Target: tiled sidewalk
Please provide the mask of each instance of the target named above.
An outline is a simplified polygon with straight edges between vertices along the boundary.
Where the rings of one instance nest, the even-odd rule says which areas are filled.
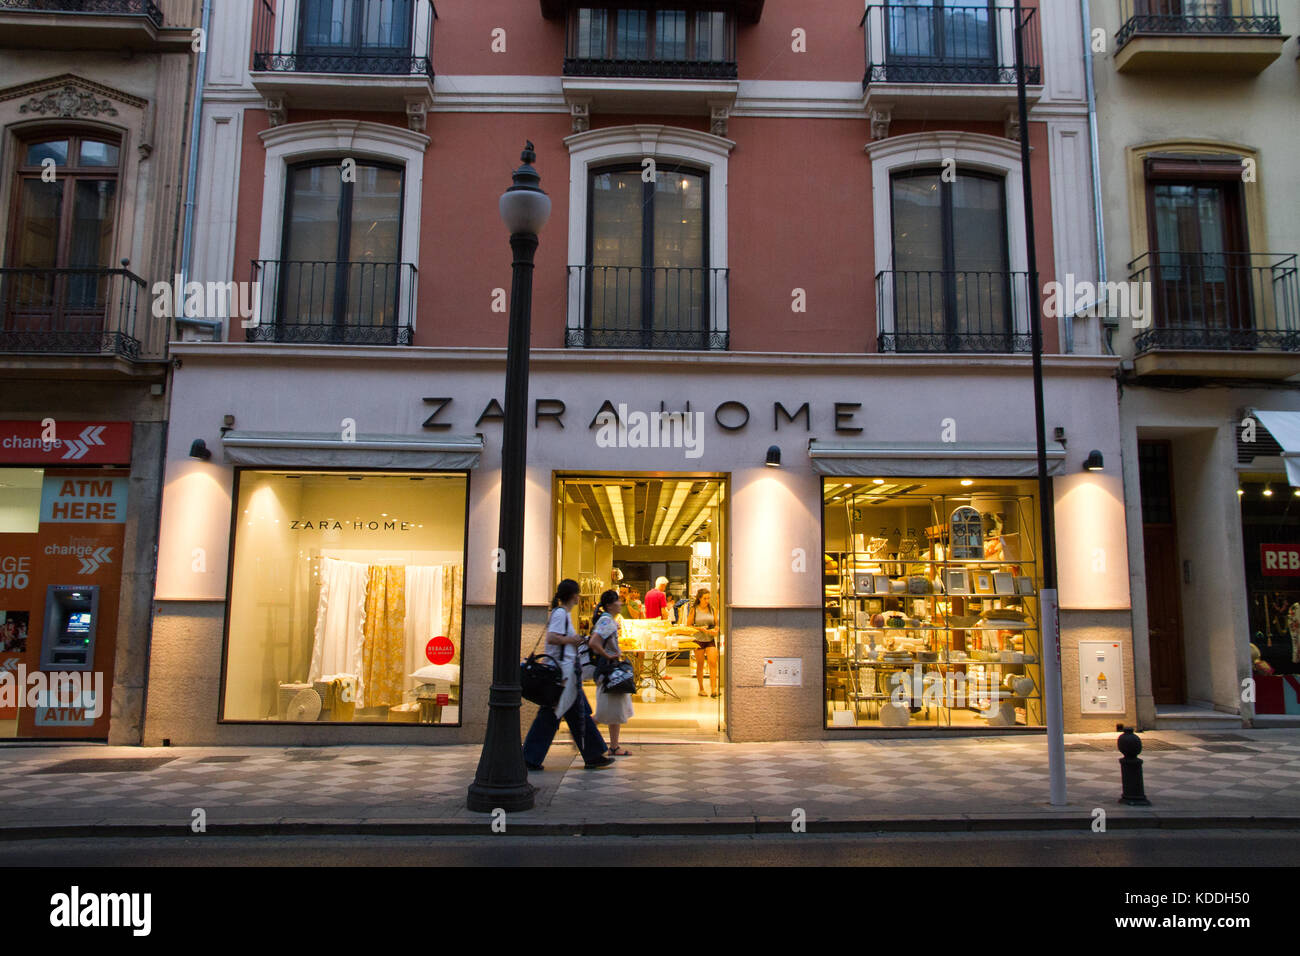
[[[757,744],[638,745],[610,771],[585,772],[571,747],[556,745],[547,759],[548,769],[529,778],[540,788],[535,810],[514,816],[518,823],[573,825],[668,821],[789,820],[796,807],[811,821],[930,820],[1071,817],[1083,820],[1095,806],[1129,821],[1170,817],[1288,817],[1300,824],[1300,730],[1273,730],[1224,733],[1154,732],[1143,735],[1147,793],[1153,808],[1122,808],[1115,735],[1071,736],[1067,744],[1069,808],[1049,807],[1045,740],[1040,736]],[[479,747],[195,748],[146,749],[66,746],[0,748],[0,830],[36,827],[189,826],[195,809],[203,809],[210,827],[241,825],[370,824],[486,825],[486,817],[465,810],[465,793],[477,766]]]

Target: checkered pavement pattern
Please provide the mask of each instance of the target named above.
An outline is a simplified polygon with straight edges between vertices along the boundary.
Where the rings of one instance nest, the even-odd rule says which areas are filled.
[[[539,821],[619,821],[660,818],[789,817],[795,808],[804,809],[808,820],[935,814],[1019,813],[1049,810],[1046,741],[1036,736],[744,744],[628,744],[633,753],[605,771],[586,771],[572,746],[558,742],[547,757],[547,771],[529,776],[540,789],[533,816]],[[193,808],[204,808],[210,822],[306,821],[310,822],[475,819],[463,805],[479,759],[479,747],[157,748],[58,747],[0,747],[0,827],[88,823],[189,822]],[[1208,734],[1157,732],[1143,734],[1146,790],[1156,810],[1208,814],[1300,814],[1300,731],[1271,730]],[[1114,734],[1069,737],[1066,755],[1070,806],[1114,808],[1121,789]]]
[[[555,810],[587,809],[589,817],[617,814],[691,816],[788,816],[798,807],[812,820],[900,814],[1006,812],[1047,809],[1049,789],[1046,741],[1041,737],[989,737],[985,738],[795,743],[726,746],[639,747],[612,770],[566,774],[549,805]],[[1194,734],[1144,734],[1145,791],[1159,810],[1220,813],[1300,813],[1300,734],[1254,739],[1244,734],[1230,742],[1198,739]],[[1114,808],[1121,791],[1115,735],[1073,738],[1066,755],[1068,796],[1072,806]]]

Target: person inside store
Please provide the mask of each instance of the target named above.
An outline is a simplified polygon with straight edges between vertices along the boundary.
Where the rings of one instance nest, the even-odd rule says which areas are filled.
[[[629,619],[643,619],[645,616],[640,594],[636,588],[632,588],[629,593],[629,597],[627,606]]]
[[[695,629],[696,635],[695,640],[699,647],[696,652],[696,673],[699,695],[703,696],[705,692],[703,675],[704,665],[707,659],[708,666],[711,698],[717,698],[719,694],[717,685],[718,663],[718,623],[716,614],[711,605],[710,591],[706,588],[701,588],[697,592],[688,612],[687,625]]]
[[[618,660],[621,656],[619,641],[621,600],[617,591],[607,590],[600,597],[589,645],[592,655],[599,655],[609,660]],[[597,689],[596,696],[595,722],[608,724],[610,748],[607,753],[608,757],[627,756],[631,753],[619,745],[621,725],[628,722],[633,715],[633,707],[630,693],[610,694],[605,691],[605,675],[598,674],[595,681]]]
[[[585,770],[600,770],[610,766],[616,761],[606,755],[606,743],[594,721],[585,695],[582,691],[582,678],[578,650],[587,640],[575,632],[570,611],[579,601],[580,585],[572,579],[564,579],[559,584],[553,598],[545,637],[548,653],[558,661],[565,680],[563,695],[554,708],[540,706],[526,737],[523,747],[524,762],[530,771],[544,771],[543,762],[562,719],[567,723],[571,734],[584,759]]]
[[[630,605],[630,588],[625,584],[619,586],[620,609],[619,616],[625,619],[631,619]]]
[[[665,618],[669,601],[666,591],[669,582],[667,577],[661,575],[656,579],[654,587],[646,596],[644,604],[644,617],[649,620],[661,620]]]

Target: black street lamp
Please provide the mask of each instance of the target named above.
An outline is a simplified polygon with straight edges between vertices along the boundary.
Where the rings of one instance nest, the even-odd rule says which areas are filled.
[[[521,156],[523,165],[514,172],[513,184],[499,199],[500,214],[508,229],[514,259],[506,363],[505,401],[501,458],[501,491],[493,651],[493,669],[486,734],[475,780],[468,790],[467,809],[480,812],[529,810],[534,806],[535,788],[528,783],[522,752],[519,719],[521,701],[520,668],[522,613],[522,571],[532,282],[538,235],[551,213],[551,200],[540,188],[540,177],[531,164],[536,160],[533,144],[528,142]]]
[[[1066,804],[1066,789],[1056,556],[1055,551],[1052,482],[1048,476],[1043,369],[1042,310],[1037,261],[1033,201],[1023,34],[1027,24],[1020,0],[1014,0],[1015,27],[1014,41],[1025,222],[1031,310],[1031,338],[1035,416],[1040,535],[1043,543],[1043,579],[1040,591],[1040,635],[1047,731],[1051,805]]]

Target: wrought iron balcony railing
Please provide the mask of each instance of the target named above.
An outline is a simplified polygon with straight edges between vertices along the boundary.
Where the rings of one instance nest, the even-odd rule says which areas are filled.
[[[0,13],[13,11],[24,12],[136,16],[146,17],[159,27],[163,27],[163,14],[159,7],[150,0],[0,0]]]
[[[878,351],[898,353],[999,353],[1030,352],[1031,346],[1027,315],[1032,302],[1028,273],[1000,271],[917,271],[889,270],[877,274]]]
[[[166,349],[166,319],[153,319],[145,280],[125,269],[20,268],[0,268],[0,352],[49,354],[116,355],[131,360],[164,358]]]
[[[568,272],[569,318],[566,343],[569,347],[684,350],[726,350],[728,346],[727,317],[728,269],[713,268],[653,268],[610,266],[570,266]]]
[[[254,315],[242,320],[248,342],[270,342],[363,345],[411,345],[413,338],[417,269],[412,263],[258,260],[252,262]]]
[[[1014,7],[984,5],[954,6],[938,3],[906,6],[880,4],[867,6],[861,25],[864,29],[867,65],[863,83],[864,89],[874,83],[1016,85],[1014,38],[1016,21]],[[1024,60],[1027,84],[1042,84],[1041,42],[1034,8],[1024,9]]]
[[[1188,35],[1260,35],[1281,34],[1281,27],[1276,0],[1120,0],[1122,25],[1116,36],[1117,46],[1122,46],[1137,34]]]
[[[1300,284],[1296,254],[1236,253],[1168,253],[1147,253],[1129,263],[1130,277],[1147,296],[1148,308],[1141,320],[1144,329],[1134,337],[1135,354],[1163,350],[1258,351],[1300,351]]]
[[[256,72],[427,76],[431,81],[434,75],[432,60],[433,25],[438,13],[430,0],[299,0],[295,19],[278,16],[274,0],[255,0],[252,69]]]
[[[729,80],[738,78],[735,17],[731,12],[699,10],[660,10],[652,8],[604,8],[593,1],[592,6],[569,10],[563,74],[574,77],[626,77]]]

